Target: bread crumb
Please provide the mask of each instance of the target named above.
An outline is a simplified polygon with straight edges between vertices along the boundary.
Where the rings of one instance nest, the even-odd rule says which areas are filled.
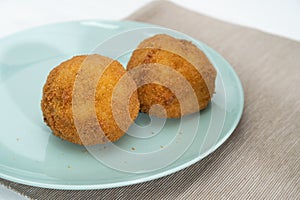
[[[81,151],[84,153],[87,153],[87,150],[85,149]]]

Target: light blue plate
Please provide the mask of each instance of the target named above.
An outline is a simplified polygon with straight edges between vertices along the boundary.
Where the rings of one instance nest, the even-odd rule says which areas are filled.
[[[60,189],[99,189],[123,186],[147,181],[168,175],[189,166],[207,156],[219,147],[230,135],[236,127],[242,115],[244,99],[242,87],[239,79],[229,63],[216,52],[204,44],[180,33],[146,24],[126,21],[80,21],[48,25],[32,29],[15,34],[0,40],[0,123],[0,177],[9,180],[24,184],[41,187]],[[127,134],[114,144],[95,146],[92,153],[100,155],[100,162],[83,147],[64,141],[52,135],[50,129],[44,124],[40,106],[40,102],[42,95],[42,88],[50,71],[61,62],[77,55],[95,52],[118,59],[125,67],[131,52],[124,51],[136,47],[141,40],[157,33],[166,33],[176,37],[190,40],[205,52],[217,70],[216,91],[211,103],[205,110],[186,117],[180,120],[173,119],[164,121],[153,117],[150,122],[146,114],[140,114],[136,122],[139,126],[132,127]],[[108,151],[110,145],[116,147],[120,150],[118,154]],[[167,158],[173,158],[163,162]]]

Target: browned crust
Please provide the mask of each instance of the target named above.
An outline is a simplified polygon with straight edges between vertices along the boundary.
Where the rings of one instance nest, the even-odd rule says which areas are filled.
[[[119,80],[126,72],[120,63],[109,58],[97,55],[81,56],[76,56],[62,63],[51,71],[44,86],[41,106],[46,124],[50,127],[55,135],[70,142],[82,145],[93,145],[106,142],[107,139],[113,142],[117,140],[124,135],[124,131],[120,129],[115,120],[112,111],[112,98],[113,90]],[[88,133],[89,129],[84,135],[79,135],[75,126],[73,116],[72,104],[74,88],[74,83],[81,67],[84,62],[88,59],[93,61],[86,65],[93,65],[91,69],[96,70],[102,67],[107,63],[110,63],[103,73],[97,85],[95,96],[95,107],[97,118],[106,138],[101,135],[94,136]],[[134,92],[129,101],[129,112],[131,117],[130,122],[125,125],[129,127],[132,122],[138,115],[139,107],[137,92]],[[79,125],[82,123],[89,123],[90,112],[88,112],[84,104],[83,104],[79,118],[80,118]],[[92,73],[93,71],[88,75],[91,79],[96,78],[97,73]],[[82,88],[83,95],[86,88]],[[128,122],[128,118],[123,120]],[[81,124],[85,126],[87,124]]]
[[[162,105],[166,109],[168,118],[176,118],[199,111],[200,110],[206,108],[210,101],[215,89],[216,71],[204,53],[194,45],[192,43],[185,40],[180,40],[164,34],[156,35],[143,41],[134,52],[127,66],[127,70],[131,70],[137,67],[147,66],[143,64],[156,63],[167,66],[175,70],[185,77],[186,79],[191,85],[198,99],[198,106],[186,109],[186,113],[182,113],[179,102],[175,95],[167,88],[161,85],[155,84],[148,84],[143,86],[138,89],[138,94],[141,106],[140,110],[143,112],[149,113],[151,106],[158,104]],[[162,118],[159,112],[157,113],[150,113]],[[156,72],[162,74],[166,73],[165,71],[161,70]],[[143,78],[148,75],[144,73],[139,76]],[[181,88],[182,93],[185,93],[186,87]],[[191,98],[188,93],[187,93],[185,98]],[[167,73],[165,77],[169,77]]]

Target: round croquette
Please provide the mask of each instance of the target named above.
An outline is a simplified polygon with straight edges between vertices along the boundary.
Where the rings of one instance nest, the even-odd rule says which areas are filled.
[[[204,53],[189,41],[175,38],[165,34],[160,34],[149,38],[140,43],[136,50],[133,53],[127,66],[127,70],[130,72],[136,68],[140,68],[134,74],[135,80],[138,86],[138,95],[140,103],[140,111],[142,112],[149,113],[153,105],[161,105],[165,110],[168,118],[178,118],[182,116],[196,112],[207,107],[213,95],[215,88],[216,71]],[[187,80],[189,84],[182,84],[174,80],[179,77],[174,73],[170,75],[170,69],[177,72]],[[150,112],[150,114],[160,117],[164,117],[159,110]],[[179,99],[171,88],[179,88],[177,94],[180,94],[183,98]],[[150,76],[151,76],[152,83],[144,81]],[[163,66],[165,67],[157,67],[157,65]],[[155,74],[153,74],[153,70],[155,68]],[[140,85],[142,81],[145,85]],[[196,100],[192,97],[196,95]],[[192,90],[188,89],[190,86]]]
[[[92,145],[115,141],[122,137],[137,116],[139,111],[139,103],[136,90],[130,94],[126,90],[129,86],[136,87],[134,81],[129,79],[124,80],[120,83],[117,82],[126,74],[126,71],[120,63],[116,61],[106,57],[95,54],[89,55],[76,56],[62,63],[51,71],[43,88],[43,95],[41,105],[45,122],[52,130],[55,135],[70,142],[82,145]],[[114,94],[116,87],[122,87],[123,93]]]

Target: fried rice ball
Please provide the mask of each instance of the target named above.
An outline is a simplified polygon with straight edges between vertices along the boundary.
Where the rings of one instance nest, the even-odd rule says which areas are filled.
[[[191,42],[184,40],[175,38],[165,34],[158,34],[141,42],[133,53],[127,66],[129,72],[137,68],[141,69],[132,74],[138,86],[138,95],[140,103],[140,111],[159,117],[176,118],[193,113],[206,108],[210,101],[214,92],[215,88],[216,71],[204,53]],[[178,76],[170,75],[171,70],[177,72],[184,77],[191,87],[192,91],[188,89],[187,85],[182,81],[177,81]],[[156,105],[161,105],[165,110],[165,112],[161,112],[162,108],[150,110]],[[177,88],[177,95],[181,95],[180,99],[175,94],[172,88]],[[152,83],[147,83],[147,79],[152,81]],[[159,65],[164,67],[156,67]]]
[[[62,63],[51,71],[44,86],[41,104],[45,123],[52,129],[54,135],[73,143],[87,146],[105,143],[110,141],[113,142],[122,137],[137,116],[139,111],[139,103],[136,90],[130,94],[126,91],[128,87],[136,87],[135,82],[131,79],[121,79],[127,72],[120,63],[116,61],[106,57],[95,54],[89,55],[76,56]],[[117,90],[120,91],[115,94]]]

